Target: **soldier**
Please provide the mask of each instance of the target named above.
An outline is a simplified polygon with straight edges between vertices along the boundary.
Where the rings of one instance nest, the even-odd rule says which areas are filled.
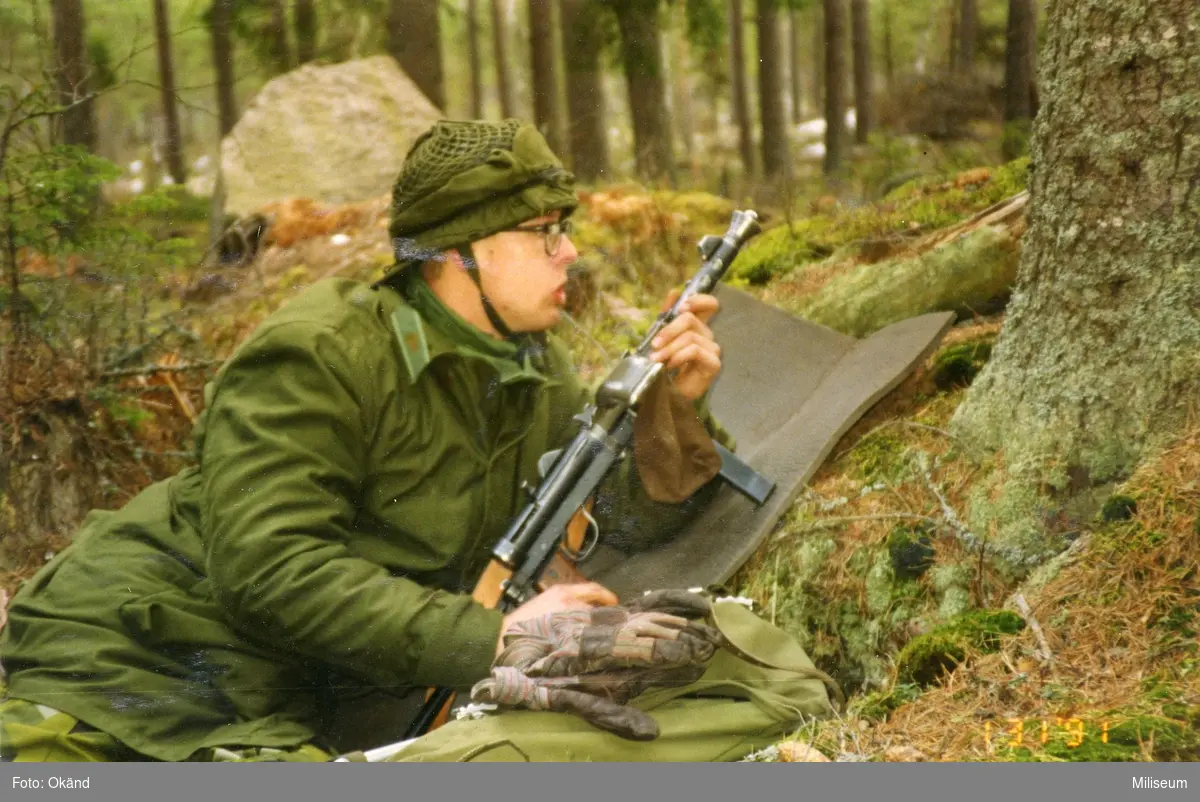
[[[538,457],[568,440],[587,396],[551,330],[565,305],[566,268],[577,256],[567,219],[577,204],[573,181],[533,126],[506,119],[503,123],[441,121],[413,144],[395,186],[390,229],[398,260],[394,272],[374,287],[339,278],[317,282],[265,320],[226,363],[205,391],[206,410],[194,433],[199,464],[145,490],[119,511],[89,514],[76,539],[15,595],[0,645],[10,696],[0,703],[3,760],[326,760],[349,728],[371,734],[355,748],[396,739],[351,713],[355,700],[402,696],[431,685],[466,687],[488,676],[506,626],[550,613],[618,603],[611,591],[591,583],[554,587],[506,616],[473,602],[468,593],[499,536],[525,500],[521,482],[536,482]],[[654,356],[674,372],[675,384],[717,440],[728,440],[706,411],[704,398],[720,367],[720,351],[707,324],[718,302],[701,294],[662,334]],[[649,500],[629,459],[597,498],[596,515],[609,541],[636,549],[676,529],[712,488],[677,506]]]

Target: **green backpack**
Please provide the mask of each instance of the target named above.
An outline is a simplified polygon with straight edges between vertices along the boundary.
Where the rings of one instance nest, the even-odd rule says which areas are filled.
[[[807,720],[828,716],[845,701],[835,682],[816,668],[796,640],[735,602],[719,602],[713,606],[713,620],[730,644],[716,653],[701,679],[683,687],[652,689],[629,703],[651,714],[660,726],[660,737],[650,742],[630,741],[600,730],[570,714],[517,710],[451,722],[406,746],[388,762],[708,762],[738,760],[781,739]]]

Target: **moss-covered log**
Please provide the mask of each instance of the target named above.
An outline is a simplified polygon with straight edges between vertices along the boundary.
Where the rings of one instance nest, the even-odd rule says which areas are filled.
[[[1200,385],[1200,69],[1200,7],[1192,0],[1055,0],[1049,5],[1048,36],[1042,59],[1042,104],[1034,131],[1030,221],[1012,302],[992,360],[974,383],[955,421],[960,430],[990,447],[1004,447],[1008,466],[1053,466],[1057,470],[1042,475],[1054,483],[1067,476],[1097,480],[1126,471],[1158,436],[1167,434],[1182,417]]]

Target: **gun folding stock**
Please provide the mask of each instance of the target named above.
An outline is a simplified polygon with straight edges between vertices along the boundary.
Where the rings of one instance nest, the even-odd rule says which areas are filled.
[[[721,459],[719,476],[735,489],[759,505],[764,504],[776,487],[775,483],[753,469],[749,465],[719,443],[712,443]]]

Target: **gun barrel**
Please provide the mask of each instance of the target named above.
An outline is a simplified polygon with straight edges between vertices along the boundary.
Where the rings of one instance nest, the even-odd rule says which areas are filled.
[[[757,213],[752,210],[734,211],[729,227],[714,252],[703,263],[701,267],[689,281],[670,309],[659,315],[636,351],[641,354],[648,353],[652,339],[680,313],[687,300],[693,295],[710,293],[721,280],[745,242],[761,230]]]

